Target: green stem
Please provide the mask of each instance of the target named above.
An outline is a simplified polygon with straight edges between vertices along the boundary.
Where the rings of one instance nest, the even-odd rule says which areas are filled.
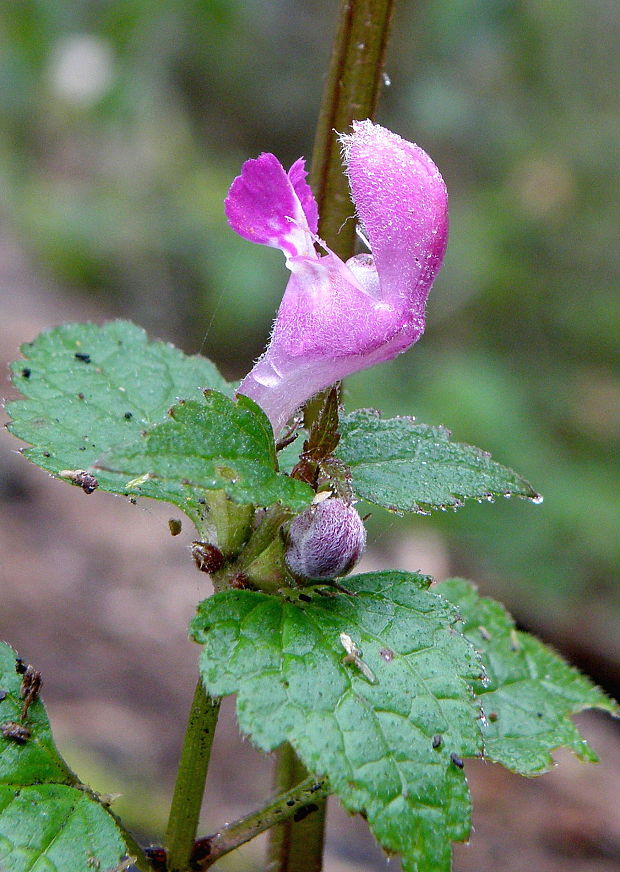
[[[319,234],[333,251],[344,260],[353,255],[355,246],[355,222],[349,219],[355,214],[349,194],[348,181],[342,169],[339,141],[334,131],[349,133],[352,121],[372,118],[375,113],[383,79],[383,67],[394,4],[395,0],[341,0],[338,23],[319,115],[312,158],[311,183],[318,203],[320,219]],[[289,822],[275,826],[271,832],[268,872],[321,872],[326,804],[324,799],[317,813],[297,824]],[[276,781],[280,789],[288,789],[305,775],[306,771],[289,744],[278,750]],[[325,400],[321,399],[307,407],[304,416],[305,425],[310,428]]]
[[[333,131],[344,133],[349,131],[352,121],[374,117],[383,80],[383,68],[393,8],[395,0],[341,0],[339,19],[319,115],[312,158],[311,182],[318,203],[320,217],[319,234],[343,260],[353,255],[355,240],[355,222],[348,220],[355,212],[350,199],[348,183],[342,169],[339,140]]]
[[[195,840],[213,739],[219,711],[220,701],[211,699],[206,693],[199,678],[195,691],[185,735],[169,817],[166,838],[166,847],[168,862],[168,872],[187,872],[190,868],[190,860]]]
[[[276,536],[283,523],[291,517],[291,511],[277,503],[266,511],[262,520],[254,532],[234,565],[235,569],[242,570],[247,567],[269,546]]]
[[[299,821],[317,813],[320,802],[329,794],[329,786],[326,780],[318,780],[310,776],[290,790],[280,794],[260,810],[223,827],[215,834],[199,840],[195,843],[193,855],[193,867],[197,870],[205,870],[223,856],[278,823],[292,818]]]
[[[317,808],[312,814],[300,821],[288,820],[273,827],[270,834],[268,861],[266,872],[321,872],[325,828],[326,798],[314,802]],[[278,750],[275,774],[275,787],[281,791],[290,790],[292,785],[307,777],[307,771],[288,742]]]

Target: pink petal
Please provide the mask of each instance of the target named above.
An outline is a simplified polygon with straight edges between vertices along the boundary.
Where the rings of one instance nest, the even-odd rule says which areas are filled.
[[[362,286],[348,267],[332,253],[316,260],[311,258],[296,258],[288,261],[292,274],[279,309],[268,349],[240,385],[239,392],[251,397],[264,409],[277,433],[299,406],[315,393],[351,373],[393,356],[398,351],[390,352],[390,343],[401,330],[401,319],[390,306],[373,298]]]
[[[382,299],[400,310],[410,323],[417,322],[420,334],[423,329],[426,298],[441,264],[447,243],[448,221],[447,190],[437,167],[422,149],[384,128],[369,121],[353,122],[354,133],[341,138],[353,199],[369,240],[378,272]]]
[[[315,235],[318,231],[318,207],[313,192],[306,180],[308,174],[305,169],[305,162],[304,158],[299,158],[291,167],[288,173],[289,179],[299,199],[301,205],[306,217],[309,230]]]
[[[314,249],[304,208],[296,189],[300,191],[311,215],[312,211],[308,198],[309,189],[304,178],[303,168],[294,163],[293,180],[289,178],[281,164],[273,154],[263,153],[258,158],[244,163],[241,175],[234,179],[225,202],[225,211],[231,227],[241,236],[253,242],[281,249],[287,257],[302,255],[313,255]]]

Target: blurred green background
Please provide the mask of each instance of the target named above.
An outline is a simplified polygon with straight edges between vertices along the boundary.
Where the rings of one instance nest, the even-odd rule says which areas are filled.
[[[619,87],[620,6],[613,0],[456,0],[398,4],[379,121],[429,150],[445,176],[451,196],[451,238],[444,269],[431,295],[426,336],[400,359],[350,379],[347,386],[347,406],[371,406],[451,427],[456,438],[479,445],[524,474],[546,498],[540,507],[508,500],[427,518],[372,520],[374,537],[389,563],[391,542],[434,529],[449,557],[450,569],[468,575],[506,600],[523,621],[582,652],[585,661],[603,658],[614,682],[620,680],[618,633],[620,541],[620,474],[619,283],[620,155]],[[287,276],[279,254],[242,241],[226,225],[221,202],[242,161],[266,149],[288,164],[301,154],[309,156],[336,13],[335,2],[240,0],[15,0],[0,9],[0,171],[4,215],[39,269],[75,294],[99,300],[106,314],[133,318],[155,335],[212,357],[231,378],[242,377],[263,346]]]

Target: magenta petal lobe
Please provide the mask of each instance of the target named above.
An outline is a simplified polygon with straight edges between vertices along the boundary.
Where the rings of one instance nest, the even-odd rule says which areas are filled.
[[[253,242],[281,249],[287,257],[313,253],[313,244],[303,206],[291,180],[274,154],[263,153],[256,159],[247,161],[243,166],[241,175],[234,179],[225,202],[225,211],[231,227],[241,236]],[[304,187],[303,168],[296,170],[297,180],[303,195],[307,199]]]
[[[291,167],[288,173],[289,179],[297,195],[305,215],[310,232],[314,234],[318,233],[318,207],[313,192],[306,180],[307,175],[304,158],[299,158]]]

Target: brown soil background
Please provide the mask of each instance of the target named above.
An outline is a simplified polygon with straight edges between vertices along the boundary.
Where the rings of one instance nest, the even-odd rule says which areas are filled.
[[[197,649],[186,639],[185,628],[197,601],[209,593],[208,580],[194,569],[187,547],[192,537],[188,521],[179,537],[171,538],[167,522],[172,510],[156,504],[130,505],[126,500],[100,493],[89,496],[47,476],[17,455],[18,443],[3,430],[0,434],[0,636],[44,673],[44,695],[60,749],[98,791],[124,794],[114,807],[149,840],[161,834],[185,720],[195,679]],[[455,872],[615,872],[620,866],[620,733],[617,722],[589,713],[578,718],[578,723],[603,760],[598,766],[581,764],[567,753],[558,753],[559,766],[543,778],[522,779],[488,763],[466,764],[474,801],[474,832],[469,845],[455,848]],[[0,225],[0,359],[7,362],[16,357],[19,344],[34,337],[41,329],[69,320],[103,320],[123,313],[104,311],[61,290],[36,273],[5,228]],[[237,736],[232,700],[226,700],[216,739],[215,760],[209,775],[202,835],[254,808],[269,791],[271,761]],[[373,842],[362,819],[349,817],[331,800],[326,865],[327,872],[372,872],[398,868],[398,862],[386,860]],[[407,540],[399,548],[399,566],[410,569],[423,565],[440,578],[451,571],[439,546]],[[243,872],[262,869],[262,843],[260,839],[218,864],[220,869]],[[0,396],[14,397],[3,365]],[[153,820],[153,829],[145,833],[143,820]],[[371,552],[365,568],[375,566]]]

